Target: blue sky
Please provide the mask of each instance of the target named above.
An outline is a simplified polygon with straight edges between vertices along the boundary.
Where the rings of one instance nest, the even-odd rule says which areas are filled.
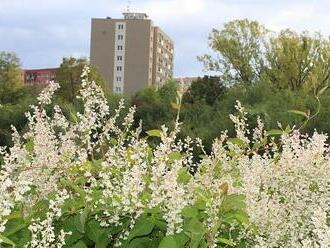
[[[207,46],[208,40],[208,35],[213,28],[220,28],[227,21],[239,18],[247,18],[259,21],[271,30],[276,31],[286,28],[291,28],[298,31],[307,30],[312,32],[319,31],[325,36],[330,36],[330,0],[324,0],[209,0],[131,0],[131,11],[146,12],[156,25],[160,26],[175,41],[175,58],[174,69],[175,76],[189,76],[204,75],[202,64],[196,60],[197,56],[210,52]],[[124,0],[0,0],[0,51],[12,51],[17,53],[21,60],[24,68],[35,68],[54,67],[58,66],[63,56],[89,56],[90,34],[90,21],[92,17],[120,17],[128,2]]]

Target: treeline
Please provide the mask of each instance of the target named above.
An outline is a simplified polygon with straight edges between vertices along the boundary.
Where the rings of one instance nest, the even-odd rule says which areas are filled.
[[[329,133],[329,110],[330,96],[327,90],[330,82],[330,40],[318,34],[311,34],[307,32],[298,33],[291,30],[283,30],[277,33],[272,32],[257,22],[244,19],[226,22],[221,30],[213,29],[209,39],[209,45],[215,51],[216,57],[208,55],[200,56],[199,60],[203,62],[207,70],[213,71],[216,76],[205,76],[194,81],[184,94],[180,115],[181,127],[181,138],[188,136],[201,138],[209,151],[213,139],[223,131],[228,130],[229,135],[233,135],[234,129],[233,125],[228,115],[236,111],[234,107],[236,100],[240,101],[249,112],[249,122],[252,128],[258,115],[264,120],[266,129],[270,130],[296,126],[303,132],[312,133],[314,129]],[[13,54],[1,52],[0,60],[0,145],[9,145],[10,123],[23,130],[25,123],[25,118],[23,113],[28,110],[28,106],[36,101],[36,94],[39,89],[23,86],[22,77],[18,77],[19,61]],[[174,103],[178,86],[176,82],[171,81],[159,89],[151,87],[141,91],[131,96],[125,96],[127,107],[137,105],[136,124],[142,119],[144,131],[152,129],[159,129],[162,124],[172,127],[176,116],[177,110]],[[61,85],[61,89],[57,95],[56,104],[60,105],[69,116],[72,109],[81,109],[79,101],[75,97],[80,87],[80,73],[83,66],[89,62],[85,59],[64,58],[57,75],[57,80]],[[92,78],[104,86],[110,106],[114,108],[123,96],[110,93],[96,69],[92,67]]]
[[[233,135],[234,127],[228,115],[236,111],[234,106],[237,99],[248,109],[249,123],[252,128],[258,116],[264,121],[266,130],[291,128],[295,126],[303,132],[311,133],[315,130],[330,133],[329,125],[330,121],[329,112],[330,95],[327,90],[330,82],[330,40],[317,33],[313,35],[306,31],[300,33],[287,29],[276,33],[272,32],[257,22],[245,19],[226,22],[221,30],[214,29],[209,38],[209,44],[216,56],[205,55],[199,57],[207,70],[212,71],[218,76],[200,78],[189,87],[183,99],[183,104],[181,112],[182,129],[181,136],[201,137],[209,150],[213,139],[223,131],[228,130],[229,135]],[[132,102],[137,105],[138,114],[148,129],[157,128],[161,122],[169,125],[174,118],[175,111],[171,108],[171,102],[175,100],[174,85],[169,84],[159,91],[148,89],[134,96]]]

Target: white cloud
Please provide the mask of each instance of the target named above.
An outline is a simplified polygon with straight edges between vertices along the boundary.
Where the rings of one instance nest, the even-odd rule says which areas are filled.
[[[146,4],[142,5],[145,12],[149,13],[150,16],[162,21],[166,20],[169,21],[177,20],[181,20],[190,16],[198,16],[199,13],[205,10],[207,1],[199,0],[183,0],[179,1],[173,0],[168,1],[151,1]]]

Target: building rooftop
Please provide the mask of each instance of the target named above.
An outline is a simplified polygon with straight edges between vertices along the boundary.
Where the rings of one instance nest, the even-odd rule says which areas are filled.
[[[124,19],[147,19],[148,17],[149,16],[145,13],[129,12],[125,12],[123,13]]]

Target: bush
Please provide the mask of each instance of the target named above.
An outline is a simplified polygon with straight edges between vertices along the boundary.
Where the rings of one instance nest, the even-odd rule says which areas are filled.
[[[166,127],[147,131],[148,137],[140,137],[141,127],[133,128],[135,106],[131,107],[123,120],[118,119],[125,105],[122,100],[112,116],[101,88],[88,80],[88,68],[84,68],[80,97],[84,107],[82,112],[76,114],[76,120],[72,122],[65,118],[60,107],[55,105],[51,115],[44,108],[51,103],[51,96],[59,85],[51,84],[38,97],[38,104],[32,107],[32,113],[27,114],[29,130],[21,137],[16,131],[12,135],[14,144],[8,151],[1,149],[3,160],[0,171],[0,238],[4,247],[16,246],[21,247],[164,247],[302,247],[327,247],[329,234],[329,177],[326,172],[329,168],[329,156],[325,143],[326,135],[316,134],[311,138],[302,136],[296,131],[292,130],[266,132],[260,119],[256,128],[249,133],[246,127],[246,114],[240,103],[236,105],[238,116],[231,115],[237,135],[231,139],[225,132],[213,142],[210,156],[204,152],[199,163],[193,160],[193,146],[205,151],[200,139],[177,139],[181,124],[176,121],[171,131]],[[152,148],[148,143],[149,138],[159,139],[159,144]],[[282,134],[277,144],[272,135]],[[178,105],[181,101],[182,92],[179,92]]]

